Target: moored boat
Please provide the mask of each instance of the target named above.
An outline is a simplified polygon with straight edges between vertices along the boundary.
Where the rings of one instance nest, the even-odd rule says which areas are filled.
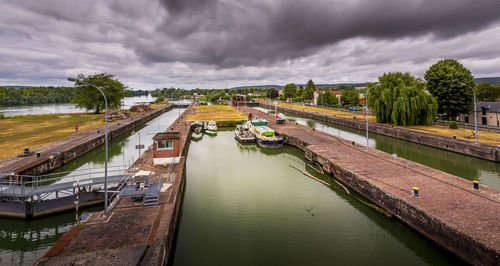
[[[206,134],[210,136],[217,136],[217,132],[215,131],[209,130],[205,130],[205,134]]]
[[[209,122],[205,123],[205,130],[216,131],[218,130],[216,129],[218,129],[215,121],[207,121]]]
[[[238,142],[243,143],[254,143],[256,140],[255,136],[250,132],[250,129],[248,124],[246,123],[238,125],[237,125],[234,131],[235,138]]]
[[[267,126],[267,120],[263,119],[255,119],[247,122],[249,126],[251,132],[255,137],[258,144],[263,147],[270,148],[278,148],[282,147],[284,142],[282,137],[276,136],[275,131]]]

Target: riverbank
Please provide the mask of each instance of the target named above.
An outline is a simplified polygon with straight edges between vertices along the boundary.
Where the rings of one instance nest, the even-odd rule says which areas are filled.
[[[10,157],[0,161],[0,173],[8,174],[12,173],[30,175],[38,175],[44,173],[61,165],[103,144],[104,144],[104,127],[98,127],[61,140],[56,141],[37,149],[31,149],[35,154],[25,157]],[[156,109],[146,112],[138,114],[130,118],[113,123],[108,124],[108,139],[110,140],[126,132],[173,108],[173,105],[165,105]],[[41,134],[38,131],[39,136],[49,135],[53,132],[47,132],[47,134]],[[40,152],[40,157],[36,157],[38,152]],[[74,129],[74,125],[71,127]]]
[[[367,150],[363,147],[324,133],[289,122],[283,125],[275,124],[272,116],[248,107],[239,107],[246,114],[252,114],[269,119],[269,125],[285,138],[285,142],[303,150],[309,160],[317,162],[321,165],[324,171],[333,175],[351,188],[366,197],[398,219],[470,263],[477,264],[494,265],[500,263],[500,241],[496,236],[500,235],[500,214],[498,210],[500,206],[499,191],[483,186],[478,191],[474,190],[472,182],[399,158],[394,158],[387,154],[372,149]],[[420,197],[412,196],[412,187],[419,187]]]
[[[500,151],[497,146],[482,143],[476,144],[474,142],[431,134],[397,127],[373,123],[369,123],[369,131],[378,134],[396,138],[445,150],[492,161],[500,162]],[[307,111],[303,111],[299,109],[278,106],[278,111],[287,112],[300,116],[336,124],[361,130],[366,130],[366,125],[364,119],[351,119],[313,112]],[[267,104],[260,103],[260,107],[269,109],[274,107]],[[495,134],[497,133],[486,132],[490,134]]]
[[[190,127],[185,125],[186,116],[195,112],[189,107],[170,127],[168,131],[180,132],[180,149],[182,153],[179,163],[174,165],[170,182],[165,181],[163,185],[166,189],[160,192],[159,202],[158,206],[144,207],[142,203],[138,204],[133,202],[131,198],[120,199],[112,212],[106,217],[102,217],[102,212],[94,213],[89,220],[73,228],[68,232],[35,264],[40,265],[65,265],[74,263],[87,264],[95,264],[98,260],[100,264],[119,265],[164,265],[168,259],[174,236],[185,180],[185,158],[189,144]],[[164,166],[153,166],[153,151],[149,148],[135,163],[133,167],[137,170],[150,171],[152,180],[163,174],[169,174],[168,168]]]
[[[474,142],[475,138],[475,131],[467,128],[450,129],[448,125],[439,125],[435,124],[433,125],[409,126],[395,126],[396,128],[427,133],[440,136],[449,137],[455,136],[457,138],[465,141]],[[331,115],[352,120],[355,117],[364,120],[361,111],[351,112],[332,110],[331,108],[323,108],[316,106],[307,106],[303,107],[296,104],[284,103],[280,103],[279,106],[287,108],[308,111],[314,113]],[[478,132],[479,136],[479,143],[481,143],[498,146],[500,145],[500,133],[483,131],[479,130]],[[368,115],[368,121],[371,123],[376,123],[376,117],[372,115]],[[382,125],[391,126],[387,124],[379,124]]]

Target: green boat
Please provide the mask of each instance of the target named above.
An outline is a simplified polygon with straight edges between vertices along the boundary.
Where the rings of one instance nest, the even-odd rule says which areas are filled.
[[[210,136],[217,136],[217,132],[216,131],[206,130],[205,129],[205,134],[209,135]]]

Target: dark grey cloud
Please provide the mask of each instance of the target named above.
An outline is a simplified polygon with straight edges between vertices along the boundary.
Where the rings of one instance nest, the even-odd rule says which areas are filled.
[[[310,78],[320,83],[369,81],[388,71],[408,71],[421,76],[432,63],[444,58],[455,58],[471,68],[476,76],[500,75],[500,14],[500,0],[356,0],[350,1],[324,0],[107,0],[65,1],[61,0],[2,0],[0,7],[0,84],[64,84],[65,77],[82,73],[111,72],[132,87],[145,88],[164,86],[186,87],[190,88],[289,82],[304,83]]]
[[[431,34],[436,39],[450,38],[469,32],[478,30],[499,21],[500,0],[400,0],[396,1],[380,0],[338,1],[325,0],[267,1],[242,1],[237,4],[228,1],[214,0],[207,1],[199,0],[160,0],[167,12],[165,20],[157,29],[158,36],[183,44],[183,53],[167,44],[161,45],[156,42],[154,47],[143,43],[131,43],[132,47],[147,62],[161,62],[184,61],[208,64],[220,67],[232,67],[242,65],[265,65],[277,60],[286,60],[308,55],[327,45],[335,44],[343,40],[361,36],[379,39],[393,39]]]

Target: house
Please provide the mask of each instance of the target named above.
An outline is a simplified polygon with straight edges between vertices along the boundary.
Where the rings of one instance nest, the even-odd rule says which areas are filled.
[[[180,147],[180,132],[162,132],[156,134],[153,138],[154,142],[153,143],[153,165],[162,165],[167,164],[178,163],[180,159],[181,154]]]
[[[321,105],[321,99],[320,95],[321,95],[327,91],[321,90],[316,89],[313,95],[313,103],[316,105]],[[329,92],[336,95],[337,99],[340,99],[340,97],[342,93],[341,91],[328,90],[328,91]],[[318,101],[319,99],[319,103]]]
[[[478,121],[478,125],[496,126],[500,126],[500,102],[477,102],[476,107]],[[474,110],[470,113],[465,115],[461,115],[457,117],[457,121],[468,123],[474,123],[475,119]]]

